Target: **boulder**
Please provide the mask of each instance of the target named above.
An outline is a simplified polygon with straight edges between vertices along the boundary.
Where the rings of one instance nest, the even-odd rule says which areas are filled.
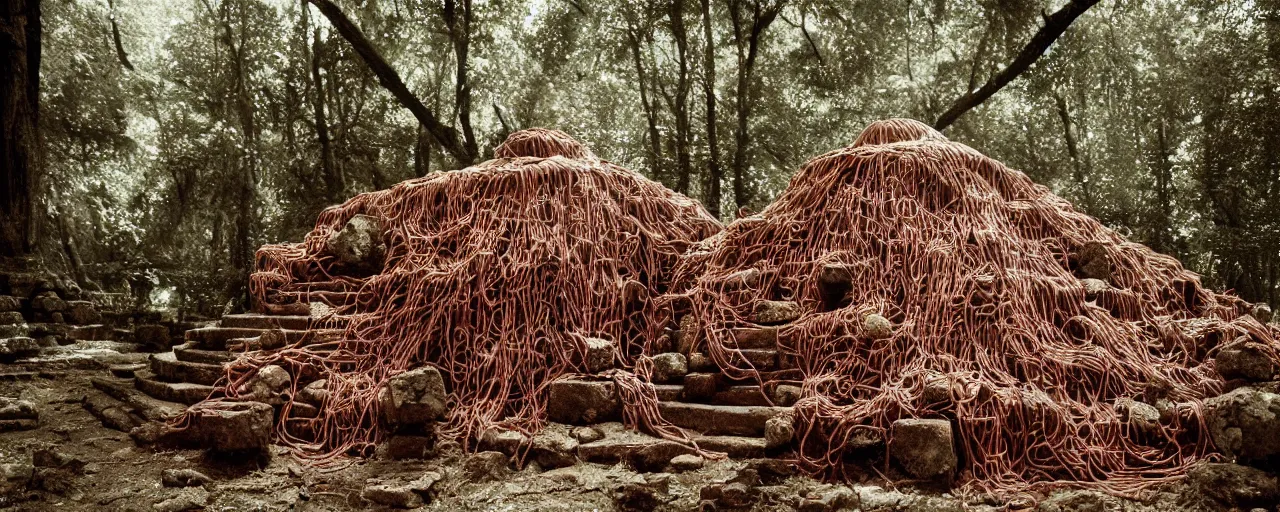
[[[787,384],[783,384],[774,388],[771,398],[777,406],[789,406],[793,405],[799,400],[802,395],[802,388],[798,386]]]
[[[758,324],[765,325],[774,325],[783,324],[794,321],[801,316],[802,311],[799,305],[792,301],[781,301],[763,300],[756,303],[753,312],[753,321]]]
[[[891,457],[910,474],[920,479],[948,479],[957,467],[958,461],[952,438],[952,428],[949,421],[940,419],[901,419],[894,422],[891,427],[892,440],[890,444]]]
[[[653,368],[652,381],[656,383],[665,383],[677,381],[681,379],[689,372],[688,363],[686,357],[682,354],[673,352],[654,355],[652,359],[653,363]]]
[[[96,309],[93,303],[88,301],[68,301],[63,315],[66,320],[74,324],[92,324],[102,322],[102,316]]]
[[[589,373],[597,373],[614,368],[615,354],[617,350],[617,345],[612,340],[597,338],[586,338],[586,352],[584,356],[584,360],[586,368]]]
[[[1086,300],[1096,300],[1099,294],[1110,288],[1110,286],[1107,282],[1100,279],[1090,278],[1080,280],[1085,292]]]
[[[253,399],[274,404],[278,403],[280,395],[289,389],[292,380],[287,370],[277,365],[267,365],[259,369],[255,375],[246,382],[245,388]]]
[[[519,431],[500,428],[490,428],[484,432],[479,441],[479,449],[482,451],[494,451],[502,453],[509,456],[514,456],[520,453],[529,443],[529,438],[523,433]]]
[[[1260,461],[1280,453],[1280,395],[1246,387],[1242,387],[1222,395],[1205,400],[1204,404],[1206,421],[1211,437],[1218,449],[1228,456],[1243,461]]]
[[[1237,509],[1248,509],[1257,507],[1272,509],[1280,502],[1280,485],[1276,477],[1264,471],[1250,467],[1224,463],[1201,463],[1188,471],[1188,484],[1201,495],[1209,498],[1226,507],[1233,507]]]
[[[509,467],[510,459],[506,454],[494,451],[487,451],[474,454],[466,459],[463,465],[463,471],[470,482],[479,483],[503,479],[513,473]]]
[[[1259,321],[1265,324],[1271,321],[1273,313],[1271,308],[1268,304],[1262,303],[1258,303],[1252,308],[1251,315]]]
[[[869,338],[873,340],[879,340],[886,339],[892,336],[893,332],[893,325],[888,319],[881,315],[872,313],[867,315],[864,319],[864,331]]]
[[[354,215],[344,226],[341,230],[330,237],[327,242],[327,250],[345,264],[372,269],[381,268],[385,251],[385,245],[379,220],[374,217],[366,215]]]
[[[192,487],[205,485],[213,480],[210,477],[198,471],[191,469],[166,469],[161,472],[162,484],[165,487]]]
[[[950,379],[943,373],[935,371],[928,371],[924,378],[924,388],[922,397],[926,403],[935,403],[948,401],[952,400]]]
[[[13,337],[0,339],[0,361],[10,361],[18,358],[37,353],[40,348],[40,344],[33,338],[22,336]]]
[[[25,337],[29,335],[31,330],[28,324],[22,323],[17,324],[10,324],[6,325],[0,324],[0,338],[8,338]]]
[[[603,439],[605,435],[600,429],[589,426],[580,427],[574,428],[571,435],[581,444],[591,443]]]
[[[424,459],[429,457],[433,450],[434,440],[431,436],[417,435],[408,435],[397,434],[388,437],[377,449],[377,456],[384,459],[397,460]]]
[[[1086,242],[1079,250],[1076,255],[1078,267],[1078,274],[1083,278],[1089,278],[1107,281],[1111,277],[1112,267],[1110,252],[1102,242]]]
[[[21,301],[16,297],[5,295],[0,295],[0,312],[13,312],[21,310]]]
[[[1277,370],[1276,365],[1263,350],[1263,345],[1251,341],[1244,337],[1221,349],[1214,358],[1215,368],[1224,379],[1242,379],[1254,382],[1271,381]]]
[[[575,425],[593,424],[619,418],[621,414],[621,403],[613,381],[588,381],[572,379],[562,379],[550,383],[547,404],[547,414],[550,421]]]
[[[553,469],[571,466],[577,462],[576,451],[579,441],[560,430],[554,430],[550,428],[545,428],[533,437],[529,454],[530,458],[544,469]]]
[[[666,440],[660,440],[646,445],[627,454],[625,459],[636,471],[648,473],[663,471],[676,456],[694,453],[694,448],[688,445]]]
[[[705,464],[705,459],[699,455],[693,454],[682,454],[675,457],[670,460],[670,466],[672,470],[677,472],[694,471],[702,468]]]
[[[432,421],[442,418],[447,411],[447,394],[443,378],[437,368],[426,366],[403,372],[390,378],[379,391],[378,402],[384,421],[391,425],[405,426],[424,425]]]
[[[25,320],[19,311],[7,311],[5,312],[0,312],[0,325],[16,325],[25,323]]]
[[[1128,425],[1141,433],[1152,434],[1159,433],[1161,426],[1160,421],[1161,413],[1155,406],[1134,400],[1125,398],[1117,400],[1115,407],[1117,411]]]
[[[311,405],[319,407],[323,404],[324,400],[328,398],[329,393],[327,389],[327,379],[319,379],[308,384],[298,391],[295,399]]]
[[[175,441],[193,443],[218,452],[263,452],[269,447],[271,434],[274,428],[274,409],[269,405],[259,402],[236,402],[225,401],[202,403],[190,416],[190,422],[185,429],[168,433]]]
[[[714,361],[708,356],[700,352],[691,352],[687,358],[687,366],[690,372],[718,372],[719,369]]]
[[[33,310],[40,312],[49,313],[61,312],[67,309],[67,302],[60,298],[54,292],[42,292],[31,300],[31,306]]]
[[[29,401],[14,398],[4,397],[0,397],[0,419],[24,419],[28,418],[33,419],[38,418],[38,411],[33,403]]]
[[[785,447],[790,445],[795,435],[794,418],[792,413],[786,412],[777,415],[766,421],[764,434],[765,438],[766,449],[773,450]]]

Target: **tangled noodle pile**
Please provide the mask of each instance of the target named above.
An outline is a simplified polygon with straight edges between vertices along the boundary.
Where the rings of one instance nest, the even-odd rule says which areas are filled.
[[[1242,336],[1261,342],[1275,359],[1277,332],[1246,315],[1247,302],[1208,290],[1175,260],[1124,239],[1021,174],[913,120],[891,120],[872,124],[853,145],[813,159],[800,170],[781,197],[761,213],[723,227],[696,203],[638,175],[602,160],[563,133],[539,129],[517,132],[495,151],[498,158],[464,170],[438,173],[360,196],[324,212],[304,243],[263,246],[250,286],[259,303],[288,302],[290,297],[323,297],[351,321],[335,341],[246,354],[230,366],[220,393],[234,401],[237,387],[267,363],[282,365],[300,382],[325,377],[330,396],[314,420],[281,420],[276,431],[282,443],[319,458],[366,450],[381,439],[375,397],[380,385],[398,372],[428,363],[441,369],[452,392],[446,434],[468,443],[495,425],[532,432],[542,426],[546,385],[561,375],[583,371],[584,338],[603,337],[619,341],[617,358],[639,377],[621,381],[629,422],[674,437],[658,416],[645,358],[677,324],[732,377],[756,380],[767,389],[786,383],[804,389],[795,407],[799,461],[806,470],[840,478],[853,439],[888,436],[888,426],[899,417],[948,418],[957,428],[964,489],[1004,494],[1040,485],[1079,483],[1126,495],[1184,473],[1190,464],[1213,454],[1201,411],[1202,399],[1222,393],[1223,383],[1210,362],[1214,347]],[[806,314],[779,330],[779,348],[794,366],[764,373],[735,357],[734,329],[753,326],[750,315],[761,300],[796,300]],[[357,213],[379,218],[386,238],[385,265],[367,277],[344,275],[324,244]],[[1079,268],[1088,249],[1110,260],[1109,286],[1087,292]],[[1164,416],[1154,432],[1128,423],[1122,406],[1126,398],[1159,405]],[[854,285],[835,305],[819,288],[821,273],[841,271]],[[881,340],[867,334],[864,319],[872,312],[892,321],[892,335]],[[744,286],[743,271],[758,277]]]
[[[1247,302],[1208,290],[1174,259],[1125,240],[1026,177],[914,120],[874,122],[851,146],[812,159],[794,176],[785,192],[759,215],[738,220],[682,257],[668,301],[678,315],[688,309],[702,347],[727,373],[759,379],[766,387],[783,383],[803,385],[802,398],[795,406],[800,463],[809,470],[838,477],[852,439],[889,435],[888,427],[896,418],[949,418],[957,429],[962,471],[958,480],[967,490],[1005,494],[1044,485],[1083,484],[1130,496],[1146,487],[1184,474],[1190,464],[1213,453],[1201,410],[1202,399],[1220,394],[1224,385],[1211,363],[1212,348],[1243,336],[1264,344],[1275,359],[1277,333],[1248,315]],[[765,300],[797,300],[808,314],[779,330],[779,348],[797,362],[798,370],[763,373],[735,360],[732,328],[749,326],[753,306]],[[1109,257],[1112,269],[1108,286],[1090,300],[1076,272],[1088,247]],[[1165,416],[1155,432],[1144,432],[1125,418],[1126,398],[1159,405]],[[853,284],[844,302],[828,307],[817,284],[825,268],[848,273]],[[877,340],[866,331],[864,318],[875,312],[895,325],[891,338]],[[741,272],[756,269],[758,285],[741,287]],[[930,384],[943,387],[945,397],[925,393]]]
[[[379,429],[376,394],[388,377],[427,363],[440,369],[451,391],[451,411],[443,434],[470,444],[495,425],[532,432],[543,424],[545,388],[555,377],[581,371],[588,336],[617,340],[619,361],[630,361],[654,335],[647,319],[653,315],[653,298],[667,291],[670,270],[688,246],[718,231],[722,226],[694,201],[630,171],[598,159],[576,141],[558,131],[535,129],[518,132],[496,150],[497,158],[463,170],[436,173],[358,197],[322,212],[315,228],[301,244],[266,245],[259,250],[250,289],[260,305],[321,298],[351,320],[337,341],[296,345],[278,351],[249,352],[230,365],[217,400],[235,400],[248,379],[266,364],[282,365],[294,378],[290,397],[308,380],[327,379],[328,397],[317,418],[280,420],[276,433],[280,441],[300,453],[320,460],[351,452],[365,453],[386,435]],[[328,239],[358,213],[378,218],[386,237],[385,265],[369,277],[352,277],[325,248]],[[200,404],[187,413],[200,414]]]

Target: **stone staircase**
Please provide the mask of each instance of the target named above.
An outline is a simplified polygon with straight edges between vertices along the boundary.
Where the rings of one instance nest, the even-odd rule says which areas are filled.
[[[165,352],[151,354],[144,364],[112,366],[112,377],[94,378],[91,383],[111,400],[98,397],[86,401],[86,407],[110,426],[127,431],[149,420],[164,420],[180,413],[188,406],[210,397],[215,389],[214,385],[224,376],[224,365],[236,359],[239,352],[262,348],[265,343],[269,348],[303,341],[318,340],[340,332],[347,319],[338,317],[319,319],[304,315],[275,315],[249,313],[225,315],[217,325],[192,329],[185,332],[182,343]]]
[[[734,458],[755,458],[777,454],[788,449],[792,439],[791,405],[799,398],[800,388],[793,386],[777,386],[767,392],[749,376],[734,377],[726,373],[704,353],[692,351],[691,326],[682,324],[682,330],[675,333],[676,351],[655,355],[654,387],[659,401],[658,409],[665,420],[680,428],[703,449],[723,452]],[[731,362],[738,367],[751,367],[762,373],[783,376],[796,371],[792,359],[780,351],[777,342],[777,326],[794,320],[799,317],[799,308],[792,302],[773,302],[758,310],[754,320],[760,325],[733,331],[737,347]],[[614,382],[606,380],[575,378],[559,380],[551,385],[548,412],[550,420],[575,425],[588,425],[620,418],[621,408]],[[589,460],[595,451],[590,443],[578,447],[579,456]]]

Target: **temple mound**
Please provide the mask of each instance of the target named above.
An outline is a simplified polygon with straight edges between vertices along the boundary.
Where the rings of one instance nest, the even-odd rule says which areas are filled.
[[[809,471],[837,476],[857,462],[850,454],[881,439],[894,451],[895,421],[910,418],[947,420],[954,427],[958,465],[955,482],[965,489],[1005,494],[1058,485],[1084,485],[1126,495],[1184,474],[1191,464],[1215,453],[1202,404],[1226,389],[1212,358],[1226,345],[1244,343],[1274,364],[1278,331],[1251,317],[1249,303],[1202,288],[1198,277],[1172,258],[1126,240],[1019,173],[913,120],[891,120],[872,123],[853,145],[812,159],[793,177],[786,191],[760,214],[738,220],[682,256],[672,293],[663,299],[692,341],[685,350],[705,353],[728,373],[758,381],[766,388],[796,384],[803,389],[794,407],[797,454]],[[758,311],[770,301],[795,301],[804,314],[777,330],[778,350],[793,360],[790,369],[758,372],[739,351],[734,333],[756,326]]]
[[[287,372],[286,400],[303,396],[309,382],[322,381],[324,399],[315,418],[279,416],[275,438],[303,455],[319,457],[366,452],[387,435],[377,418],[387,416],[376,396],[392,376],[419,366],[438,367],[449,390],[450,413],[442,434],[472,444],[492,425],[534,432],[544,423],[546,384],[563,374],[585,372],[589,340],[610,340],[608,362],[630,360],[654,334],[645,319],[653,314],[652,299],[667,291],[671,269],[688,246],[720,230],[722,225],[694,201],[630,171],[597,158],[581,144],[561,132],[535,129],[517,132],[495,151],[498,158],[461,170],[436,173],[356,197],[321,214],[314,229],[301,244],[266,245],[259,250],[250,288],[258,309],[273,314],[333,315],[311,323],[306,338],[281,349],[247,352],[230,365],[213,398],[193,407],[178,424],[215,412],[221,403],[251,398],[259,369],[276,365]]]
[[[873,122],[851,146],[809,160],[778,199],[759,214],[723,226],[690,199],[601,159],[564,133],[536,128],[512,134],[487,163],[399,183],[326,210],[303,243],[263,246],[250,285],[259,315],[227,315],[221,326],[189,331],[181,351],[152,363],[161,376],[194,358],[234,358],[225,366],[199,365],[201,381],[213,395],[188,409],[171,430],[199,439],[205,423],[243,425],[316,461],[398,444],[422,457],[417,441],[441,437],[555,468],[585,460],[662,471],[680,455],[795,458],[803,470],[837,480],[867,476],[929,482],[999,497],[1066,486],[1088,487],[1129,496],[1185,475],[1193,464],[1218,457],[1264,463],[1280,458],[1280,419],[1249,416],[1264,401],[1280,409],[1275,383],[1248,388],[1250,382],[1274,381],[1280,366],[1280,329],[1265,323],[1268,310],[1207,289],[1175,260],[1124,239],[1021,174],[913,120]],[[662,438],[638,436],[614,425],[571,439],[558,427],[540,432],[548,421],[585,426],[617,421]],[[213,448],[242,449],[233,436],[214,436]]]

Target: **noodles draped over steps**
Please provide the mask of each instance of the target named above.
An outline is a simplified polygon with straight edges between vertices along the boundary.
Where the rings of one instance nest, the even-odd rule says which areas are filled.
[[[599,159],[575,140],[558,131],[535,129],[518,132],[495,151],[499,158],[461,170],[436,173],[357,197],[320,215],[316,227],[301,244],[266,245],[259,250],[250,289],[259,305],[322,299],[351,320],[337,342],[248,353],[231,365],[222,392],[234,400],[242,384],[267,363],[281,365],[293,375],[294,392],[308,381],[327,378],[328,399],[317,418],[281,420],[276,432],[281,442],[312,458],[329,458],[350,452],[365,453],[386,435],[378,427],[376,396],[381,384],[397,373],[426,364],[439,367],[451,391],[451,412],[441,433],[471,444],[495,425],[534,433],[544,422],[546,386],[561,375],[585,371],[582,361],[588,336],[614,340],[619,348],[616,358],[629,366],[658,328],[646,320],[654,315],[652,298],[667,291],[670,270],[688,246],[720,230],[722,226],[694,201],[626,169]],[[359,213],[380,221],[386,242],[385,263],[371,277],[352,277],[326,249],[328,239]]]
[[[1174,259],[1124,239],[1023,175],[913,120],[874,122],[852,146],[817,157],[805,164],[779,198],[758,215],[740,219],[686,254],[677,268],[673,293],[663,298],[677,312],[694,314],[700,345],[728,373],[756,378],[767,387],[783,383],[802,385],[802,399],[795,405],[800,463],[811,471],[839,477],[854,439],[889,435],[888,426],[899,417],[948,418],[954,424],[962,468],[957,481],[966,490],[1004,494],[1056,484],[1090,485],[1120,494],[1134,494],[1150,485],[1183,475],[1190,464],[1213,453],[1201,410],[1202,399],[1220,394],[1224,385],[1210,361],[1215,347],[1244,336],[1264,344],[1275,359],[1277,332],[1247,315],[1249,303],[1205,289]],[[808,314],[779,330],[779,344],[798,369],[762,374],[734,356],[733,327],[750,327],[751,312],[759,300],[797,300]],[[1109,285],[1089,301],[1078,268],[1088,252],[1104,253],[1111,263]],[[1156,405],[1163,417],[1155,431],[1143,431],[1124,415],[1125,398]],[[849,276],[853,285],[841,303],[829,306],[817,284],[825,271]],[[876,340],[865,331],[865,317],[874,312],[895,325],[891,338]],[[743,271],[753,272],[755,286],[741,286]],[[931,384],[945,396],[925,393]]]
[[[280,364],[294,376],[294,390],[313,379],[327,378],[329,397],[315,419],[281,419],[277,438],[300,454],[320,459],[366,450],[381,439],[375,395],[390,375],[427,363],[441,369],[451,390],[452,409],[443,433],[469,444],[494,425],[532,432],[542,427],[546,386],[559,376],[581,371],[587,336],[617,340],[617,360],[632,371],[620,379],[628,421],[671,438],[680,434],[659,418],[644,356],[669,349],[668,330],[678,327],[731,377],[754,379],[768,390],[785,383],[802,386],[795,408],[798,462],[813,473],[840,479],[856,463],[858,439],[885,438],[897,418],[946,418],[955,426],[961,469],[956,479],[962,490],[1006,494],[1053,485],[1084,485],[1126,495],[1182,475],[1191,464],[1214,454],[1203,419],[1202,400],[1221,393],[1224,386],[1211,361],[1217,347],[1246,336],[1277,358],[1277,332],[1247,315],[1249,303],[1207,289],[1175,260],[1124,239],[1021,174],[912,120],[874,122],[853,144],[805,163],[782,195],[761,213],[723,227],[690,199],[603,160],[563,133],[539,129],[517,132],[495,151],[498,158],[460,171],[441,172],[358,197],[324,212],[304,243],[263,246],[250,284],[256,302],[267,305],[322,298],[351,321],[335,341],[246,354],[230,366],[217,400],[235,400],[243,383],[265,364]],[[752,311],[763,300],[796,300],[805,314],[778,332],[779,349],[790,363],[780,370],[759,372],[737,356],[733,330],[751,326]],[[328,239],[358,213],[379,219],[386,244],[385,263],[362,278],[325,251]],[[1140,427],[1124,413],[1130,399],[1153,405],[1162,413],[1157,426]],[[894,326],[888,338],[868,334],[865,317],[875,312]],[[833,274],[852,285],[833,298],[818,284]],[[1106,284],[1079,279],[1097,260],[1106,262]]]

